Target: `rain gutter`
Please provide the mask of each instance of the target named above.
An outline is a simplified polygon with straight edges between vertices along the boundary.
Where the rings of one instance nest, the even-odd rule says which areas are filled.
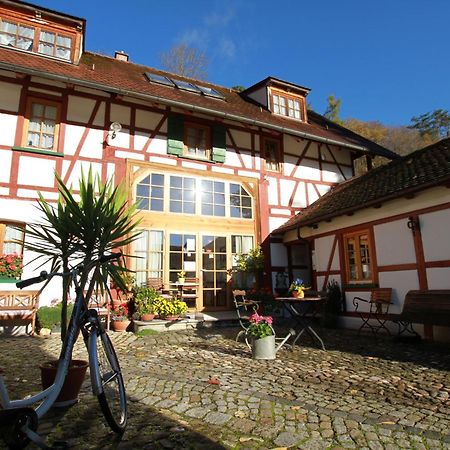
[[[121,89],[91,81],[82,80],[72,77],[49,73],[9,63],[0,62],[0,69],[11,70],[50,79],[50,80],[74,84],[89,88],[111,92],[120,95],[133,97],[144,100],[166,104],[172,106],[189,109],[193,111],[212,115],[226,119],[238,121],[255,126],[263,127],[284,133],[325,143],[332,145],[336,145],[364,152],[368,152],[368,148],[361,146],[318,136],[305,132],[278,125],[271,124],[258,120],[226,112],[222,112],[207,108],[148,94],[145,94],[130,90]]]

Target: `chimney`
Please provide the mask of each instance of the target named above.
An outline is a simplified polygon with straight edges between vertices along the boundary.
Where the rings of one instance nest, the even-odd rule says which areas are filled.
[[[123,61],[128,61],[129,59],[129,55],[122,51],[116,51],[115,54],[115,59]]]

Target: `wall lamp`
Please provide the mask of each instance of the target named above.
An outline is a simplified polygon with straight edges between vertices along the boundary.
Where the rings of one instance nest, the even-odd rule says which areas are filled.
[[[115,139],[116,135],[116,133],[120,132],[122,128],[122,125],[118,122],[112,122],[110,125],[109,129],[110,131],[110,135],[111,139]]]
[[[412,216],[408,217],[407,225],[410,230],[414,233],[416,232],[414,231],[419,231],[420,229],[420,225],[419,218],[416,216]]]

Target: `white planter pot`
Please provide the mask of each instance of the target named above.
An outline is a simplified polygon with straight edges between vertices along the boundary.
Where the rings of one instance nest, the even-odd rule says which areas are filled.
[[[275,335],[271,335],[260,339],[253,339],[251,346],[252,346],[252,359],[268,360],[272,360],[276,358],[275,339]]]

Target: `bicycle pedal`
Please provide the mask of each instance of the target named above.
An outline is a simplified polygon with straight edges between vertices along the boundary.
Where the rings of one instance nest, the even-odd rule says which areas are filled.
[[[59,450],[64,450],[69,448],[69,446],[67,442],[65,441],[54,441],[54,442],[50,448],[50,449]]]
[[[290,329],[289,330],[289,335],[290,333],[293,337],[294,336],[296,335],[296,331],[292,328]]]

